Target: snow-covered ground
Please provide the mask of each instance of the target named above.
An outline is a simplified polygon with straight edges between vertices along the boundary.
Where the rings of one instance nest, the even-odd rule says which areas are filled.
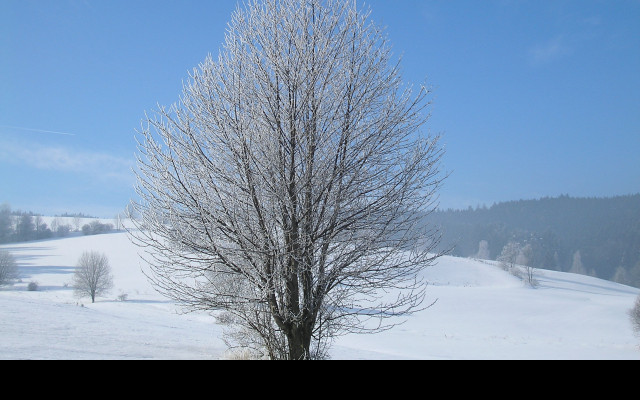
[[[591,277],[551,271],[537,271],[538,289],[532,289],[490,262],[443,256],[437,264],[424,272],[430,283],[426,301],[436,303],[393,329],[376,335],[352,335],[338,338],[331,350],[332,359],[640,359],[640,337],[634,336],[628,314],[640,290]],[[211,315],[199,314],[182,314],[176,306],[155,291],[142,272],[137,248],[124,232],[91,236],[80,236],[0,246],[13,254],[19,264],[22,282],[0,288],[0,359],[222,359],[230,357],[222,340],[222,328]],[[110,296],[99,298],[94,305],[86,298],[76,299],[70,286],[75,265],[82,252],[89,249],[106,253],[113,271],[115,287]],[[38,291],[27,291],[27,285],[34,280],[39,286]],[[117,300],[122,293],[127,295],[127,301]]]

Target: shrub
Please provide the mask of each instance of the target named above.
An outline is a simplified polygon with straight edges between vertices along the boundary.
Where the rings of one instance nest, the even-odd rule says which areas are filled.
[[[60,225],[57,230],[56,232],[58,236],[63,237],[64,237],[68,236],[71,231],[71,226],[69,225]]]
[[[33,281],[29,283],[27,289],[28,287],[28,291],[37,291],[39,287],[37,282]]]
[[[98,221],[93,221],[89,224],[85,224],[82,228],[83,235],[95,235],[99,234],[106,233],[113,230],[113,224],[103,224]]]
[[[9,252],[4,250],[0,250],[0,286],[9,283],[10,281],[18,278],[18,270],[17,265],[13,256]]]
[[[227,360],[236,361],[240,361],[255,360],[255,355],[248,349],[229,349],[225,354]]]
[[[640,294],[636,299],[634,307],[629,311],[630,318],[633,326],[633,328],[635,333],[640,335]]]
[[[86,224],[82,226],[82,231],[83,235],[90,235],[91,233],[91,229],[90,225]]]

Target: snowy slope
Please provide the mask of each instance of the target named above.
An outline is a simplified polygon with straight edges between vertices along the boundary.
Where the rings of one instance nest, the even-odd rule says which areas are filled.
[[[496,266],[477,261],[444,256],[437,265],[424,273],[432,282],[427,295],[437,303],[396,329],[374,337],[366,336],[344,338],[339,345],[373,351],[372,358],[433,359],[640,359],[640,338],[634,337],[627,313],[639,292],[637,289],[590,277],[552,271],[538,271],[539,288],[532,289]],[[357,353],[346,353],[350,358],[357,357]]]
[[[430,283],[426,301],[436,303],[392,330],[375,335],[354,335],[337,338],[332,351],[333,359],[640,359],[640,338],[634,336],[627,314],[640,290],[591,277],[551,271],[538,271],[539,288],[531,289],[516,278],[489,262],[449,257],[442,257],[437,265],[425,271],[425,277]],[[130,242],[125,232],[92,236],[81,236],[0,246],[13,254],[21,267],[22,282],[0,289],[0,359],[221,359],[229,356],[222,340],[222,329],[211,316],[200,314],[181,314],[175,306],[155,292],[142,273],[137,247]],[[69,286],[75,265],[82,251],[96,250],[107,254],[113,270],[115,287],[112,293],[92,304],[89,299],[77,299]],[[26,288],[30,281],[37,281],[41,289],[30,293]],[[119,294],[127,294],[127,301],[116,301]]]

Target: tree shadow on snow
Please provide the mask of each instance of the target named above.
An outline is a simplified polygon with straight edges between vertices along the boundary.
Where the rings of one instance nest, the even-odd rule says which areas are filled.
[[[120,302],[136,304],[171,304],[172,302],[168,300],[154,300],[134,299],[129,299],[122,301],[118,300],[114,300],[106,301],[107,302]]]
[[[0,250],[8,251],[18,263],[19,263],[45,257],[52,256],[49,254],[41,254],[40,251],[47,251],[53,249],[50,247],[4,247]],[[34,251],[39,253],[33,253]]]
[[[51,285],[39,285],[37,291],[45,292],[50,291],[66,291],[73,290],[73,287],[69,286]]]
[[[28,278],[33,277],[33,275],[50,274],[61,274],[59,275],[73,274],[75,270],[75,267],[63,266],[20,266],[19,268],[21,275],[29,275]]]
[[[610,285],[601,285],[594,283],[588,283],[575,280],[552,277],[536,277],[540,284],[540,288],[544,288],[565,290],[574,291],[592,294],[612,294],[610,292],[622,294],[630,294],[637,295],[637,289],[632,287],[621,285],[618,287],[613,287]],[[565,283],[573,285],[575,287],[565,286],[560,286],[560,283]]]
[[[37,282],[43,280],[38,277],[44,275],[72,275],[75,271],[75,267],[63,266],[19,266],[19,280],[24,281],[32,281]],[[49,285],[45,284],[38,284],[38,291],[63,290],[71,289],[68,284],[64,285]]]

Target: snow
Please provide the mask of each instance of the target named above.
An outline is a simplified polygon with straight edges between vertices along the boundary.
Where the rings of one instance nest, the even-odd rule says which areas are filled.
[[[634,335],[628,313],[640,293],[638,289],[587,276],[544,270],[536,271],[539,288],[531,288],[492,262],[443,256],[436,265],[426,270],[424,276],[430,283],[425,301],[432,306],[412,316],[394,329],[373,335],[348,335],[336,339],[331,351],[331,359],[636,359],[640,359],[640,338]],[[0,288],[0,359],[224,359],[232,357],[222,339],[222,328],[211,315],[200,313],[185,314],[174,304],[156,292],[143,273],[138,248],[131,242],[126,231],[92,236],[73,236],[65,238],[0,246],[14,255],[20,267],[21,282]],[[98,298],[93,305],[88,298],[76,299],[70,286],[74,268],[82,252],[91,250],[107,253],[114,277],[114,289],[109,296]],[[38,283],[39,291],[27,291],[27,284],[33,281]],[[119,301],[118,296],[127,295],[126,301]]]

